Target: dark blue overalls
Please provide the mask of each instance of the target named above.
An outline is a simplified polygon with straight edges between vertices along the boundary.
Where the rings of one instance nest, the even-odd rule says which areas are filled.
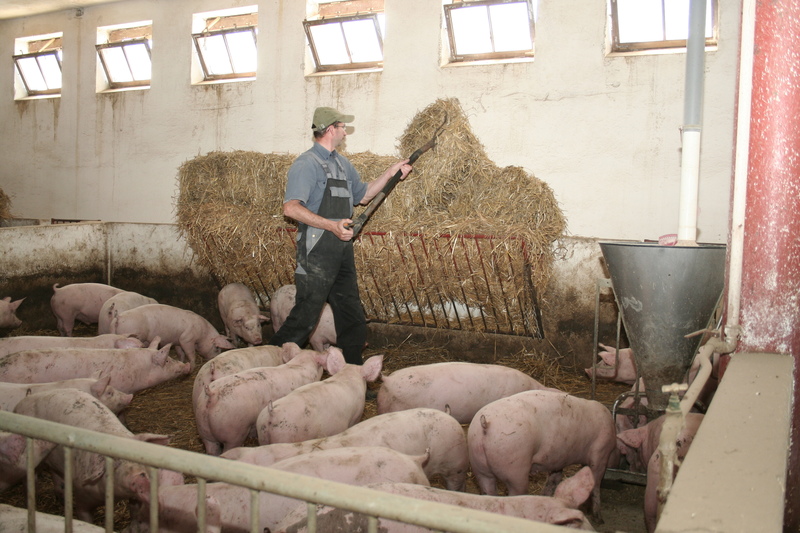
[[[366,339],[366,321],[359,293],[352,241],[342,241],[332,233],[300,223],[298,227],[297,248],[297,268],[295,272],[295,283],[297,290],[295,305],[281,328],[270,340],[270,344],[281,345],[286,342],[294,342],[301,346],[306,344],[318,320],[326,302],[330,303],[333,313],[337,337],[336,345],[342,350],[346,363],[362,365],[362,352]],[[337,220],[351,217],[353,210],[352,194],[349,188],[344,169],[337,158],[337,176],[332,173],[330,165],[312,153],[313,157],[322,165],[327,177],[323,198],[317,214],[328,219]]]

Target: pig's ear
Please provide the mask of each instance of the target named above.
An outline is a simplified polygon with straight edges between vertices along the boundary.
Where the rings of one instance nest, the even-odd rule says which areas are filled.
[[[9,296],[4,298],[1,300],[5,302],[9,302],[11,301],[11,297]]]
[[[328,356],[326,362],[326,369],[329,374],[333,375],[340,371],[344,368],[346,364],[342,351],[339,348],[331,347],[327,350]]]
[[[171,344],[168,344],[156,352],[152,356],[152,360],[154,365],[163,367],[166,364],[170,348],[171,348]]]
[[[296,343],[292,342],[287,342],[282,345],[281,350],[281,356],[284,363],[288,362],[296,356],[300,351],[300,347]]]
[[[233,349],[235,348],[229,339],[221,335],[216,337],[215,337],[213,342],[215,347],[222,349]]]
[[[26,448],[26,437],[18,434],[9,433],[4,435],[2,439],[0,439],[0,455],[11,464],[16,464],[22,457]]]
[[[151,341],[148,347],[148,348],[153,349],[158,349],[158,345],[160,344],[161,340],[160,336],[155,336]]]
[[[109,385],[111,376],[110,375],[98,379],[96,383],[93,384],[90,388],[92,395],[98,398],[100,397]]]
[[[561,482],[556,488],[554,495],[555,498],[563,501],[571,508],[576,509],[590,497],[595,484],[593,475],[590,467],[585,466],[573,476]]]
[[[260,322],[265,323],[270,321],[270,317],[263,315],[258,315],[258,318]]]
[[[366,360],[362,366],[361,373],[365,380],[369,382],[374,382],[380,375],[384,355],[375,355]]]
[[[628,446],[635,449],[640,448],[644,440],[646,432],[645,427],[640,427],[638,428],[625,430],[617,434],[617,439]]]
[[[22,298],[22,299],[15,301],[10,304],[10,308],[12,312],[16,311],[19,306],[25,299],[26,298]]]

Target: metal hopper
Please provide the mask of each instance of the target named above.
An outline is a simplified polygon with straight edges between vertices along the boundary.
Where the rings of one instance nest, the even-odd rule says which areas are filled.
[[[661,392],[661,386],[683,381],[700,342],[701,336],[687,338],[683,336],[706,327],[723,290],[726,250],[725,245],[669,246],[643,243],[608,242],[600,244],[611,278],[611,282],[640,375],[644,379],[649,408],[660,410],[666,409],[668,396]]]

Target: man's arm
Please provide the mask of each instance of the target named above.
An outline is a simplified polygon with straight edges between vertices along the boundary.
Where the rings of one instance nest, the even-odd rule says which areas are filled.
[[[353,221],[349,219],[344,219],[337,221],[329,220],[314,213],[308,209],[298,200],[289,200],[283,204],[283,214],[287,217],[312,227],[318,228],[332,232],[341,240],[348,241],[353,237],[353,230],[345,226]]]
[[[366,193],[359,203],[361,205],[367,205],[383,188],[390,179],[400,170],[402,173],[400,180],[404,179],[412,171],[412,166],[408,164],[408,158],[395,163],[391,166],[378,178],[368,183]]]

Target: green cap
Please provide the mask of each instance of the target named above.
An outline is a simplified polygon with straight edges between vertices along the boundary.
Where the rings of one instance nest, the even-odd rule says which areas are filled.
[[[341,113],[335,109],[330,107],[318,107],[314,113],[312,127],[313,130],[321,131],[333,124],[337,122],[348,123],[354,120],[354,115],[346,115]]]

